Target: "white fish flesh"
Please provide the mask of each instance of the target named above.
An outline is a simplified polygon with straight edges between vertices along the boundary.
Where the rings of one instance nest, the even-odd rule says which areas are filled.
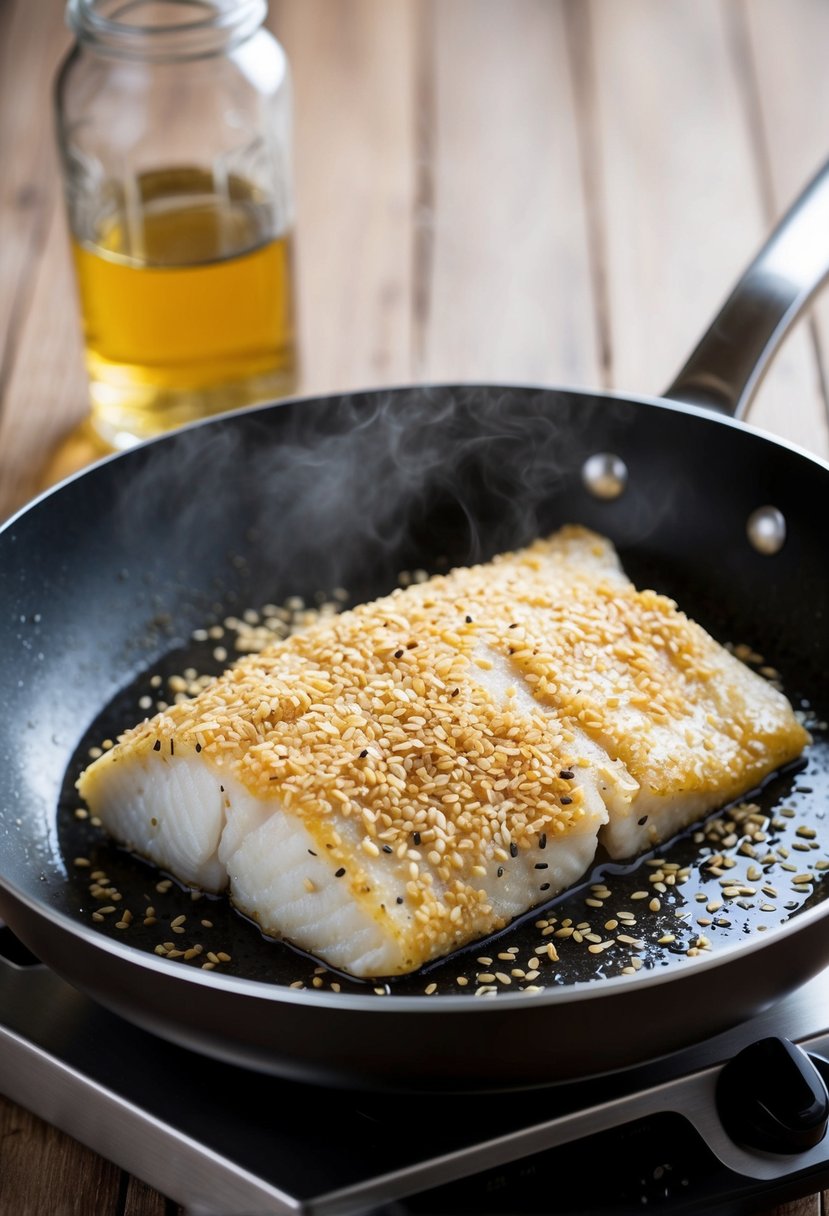
[[[324,621],[255,655],[246,656],[200,693],[129,730],[82,774],[77,788],[113,838],[187,883],[210,892],[228,889],[233,902],[268,934],[284,938],[345,972],[362,977],[402,974],[490,933],[581,879],[602,844],[612,858],[630,857],[743,794],[802,751],[809,739],[785,697],[682,614],[671,600],[629,583],[609,542],[583,528],[569,527],[522,550],[402,590]]]

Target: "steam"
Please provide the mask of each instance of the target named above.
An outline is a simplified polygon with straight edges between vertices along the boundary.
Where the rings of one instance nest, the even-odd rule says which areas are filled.
[[[464,564],[485,559],[567,521],[552,506],[565,480],[577,482],[581,461],[591,450],[580,441],[596,408],[589,399],[540,389],[428,386],[307,400],[235,414],[175,434],[142,449],[120,505],[122,535],[135,531],[137,506],[144,530],[165,530],[161,520],[174,520],[175,542],[188,568],[241,556],[260,569],[256,582],[267,576],[275,595],[341,586],[376,594],[403,567]]]

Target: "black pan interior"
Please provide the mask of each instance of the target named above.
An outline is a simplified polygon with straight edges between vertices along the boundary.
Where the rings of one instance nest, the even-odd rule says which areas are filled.
[[[186,916],[181,949],[198,942],[232,957],[222,970],[243,977],[365,992],[367,986],[333,974],[284,944],[267,941],[221,900],[194,900],[174,884],[159,892],[157,871],[113,847],[89,821],[75,818],[74,780],[93,747],[143,716],[139,698],[160,696],[150,677],[219,669],[214,640],[194,643],[191,633],[247,609],[344,588],[354,603],[392,589],[401,570],[438,570],[487,558],[568,522],[581,522],[612,537],[633,580],[670,594],[722,642],[743,643],[781,674],[787,694],[807,713],[815,740],[807,770],[780,774],[757,797],[769,819],[768,850],[798,848],[815,881],[793,886],[791,869],[764,876],[779,895],[734,898],[703,928],[696,922],[722,886],[701,863],[722,847],[715,825],[702,843],[690,834],[659,855],[693,871],[689,882],[662,893],[660,909],[644,918],[633,893],[645,888],[653,898],[651,858],[632,867],[602,866],[577,890],[499,937],[393,984],[395,992],[474,993],[483,972],[511,973],[510,948],[518,965],[552,937],[560,960],[543,972],[543,983],[557,985],[619,973],[632,952],[619,947],[597,956],[578,941],[539,930],[584,925],[604,938],[604,921],[621,908],[637,913],[643,970],[684,965],[700,932],[717,946],[781,924],[826,893],[817,864],[827,857],[823,818],[829,784],[826,740],[829,594],[821,516],[827,476],[819,464],[730,424],[658,405],[544,390],[464,386],[408,389],[299,402],[229,417],[156,442],[98,467],[34,506],[0,536],[3,609],[0,673],[11,705],[0,726],[3,870],[8,880],[37,900],[88,924],[102,900],[90,895],[90,875],[103,873],[124,900],[98,927],[118,942],[151,950],[173,936],[170,921]],[[595,500],[581,485],[581,464],[597,451],[615,452],[629,465],[629,488],[613,503]],[[746,541],[749,512],[770,502],[788,518],[788,542],[776,557],[760,556]],[[599,908],[585,906],[592,884],[606,883],[612,894]],[[119,907],[129,907],[134,921],[124,930]],[[147,906],[155,907],[156,925],[142,925]]]

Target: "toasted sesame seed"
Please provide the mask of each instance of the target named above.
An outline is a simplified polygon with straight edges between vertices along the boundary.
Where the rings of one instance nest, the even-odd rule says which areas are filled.
[[[458,636],[476,633],[491,648],[498,630],[487,622],[488,601],[474,594],[467,600],[454,594],[445,597],[441,584],[424,583],[412,574],[414,588],[423,587],[430,619],[437,622],[434,635],[426,628],[419,648],[406,640],[411,623],[393,598],[380,602],[389,620],[375,620],[376,607],[368,606],[358,618],[368,643],[384,628],[382,647],[371,650],[381,673],[389,673],[391,654],[398,661],[393,668],[394,681],[369,712],[363,686],[350,687],[348,666],[329,658],[343,649],[338,639],[320,657],[317,643],[289,653],[313,658],[317,685],[295,681],[289,693],[308,693],[308,701],[293,701],[284,722],[299,720],[308,725],[311,751],[319,745],[336,764],[336,790],[326,787],[325,806],[351,818],[366,857],[377,858],[382,853],[397,860],[386,862],[409,898],[406,917],[400,914],[398,924],[414,920],[431,946],[440,947],[474,939],[475,917],[483,926],[492,912],[476,879],[510,872],[509,857],[524,856],[541,871],[547,864],[532,862],[533,845],[541,849],[583,815],[583,790],[577,785],[561,798],[560,780],[573,780],[581,761],[569,760],[573,753],[562,747],[557,764],[541,751],[528,766],[521,732],[514,724],[518,707],[513,705],[500,716],[486,720],[499,723],[488,752],[479,750],[484,734],[469,727],[469,736],[461,736],[455,729],[459,719],[466,730],[472,719],[466,688],[462,703],[449,705],[460,689],[461,670],[477,657]],[[194,669],[168,681],[172,692],[196,695],[196,702],[176,704],[153,729],[172,747],[198,733],[198,746],[234,767],[241,746],[255,741],[257,758],[250,782],[280,780],[279,789],[312,824],[317,791],[275,753],[269,726],[258,727],[247,716],[231,721],[212,691],[205,686],[190,687],[198,678]],[[533,636],[532,604],[517,596],[511,605],[523,626],[513,640],[516,665],[541,699],[558,678],[548,639]],[[732,807],[716,829],[707,825],[698,842],[708,839],[715,847],[752,855],[746,836],[757,839],[737,810]],[[661,900],[648,897],[655,891],[663,895],[689,878],[691,869],[658,857],[647,862],[652,868],[647,891],[634,892],[632,900],[649,899],[649,909],[659,911]],[[588,924],[561,924],[554,919],[539,928],[542,936],[559,935],[593,947],[610,948]],[[283,638],[293,628],[294,618],[307,611],[300,600],[283,618],[276,606],[241,614],[250,631],[259,629],[268,615],[285,627]],[[748,898],[755,892],[743,883],[759,881],[758,866],[750,865],[745,880],[733,876],[723,892],[724,898]],[[459,773],[457,755],[479,759],[484,778],[470,799],[468,773]],[[638,687],[644,712],[662,713],[661,693],[646,681]],[[258,677],[262,649],[238,668],[241,689]],[[612,895],[610,888],[595,883],[586,901],[586,908],[601,908]],[[636,922],[633,915],[620,913],[605,922],[605,933]],[[733,857],[722,856],[717,866],[702,868],[702,878],[718,868],[723,875],[735,865]],[[336,706],[321,672],[333,671],[338,682]],[[404,845],[411,839],[419,846],[423,834],[427,843],[423,855],[410,856]],[[358,863],[350,868],[356,894],[365,880]],[[614,610],[633,615],[633,605],[621,594]],[[211,714],[194,715],[193,706],[202,695]],[[183,932],[184,917],[170,921],[170,933]],[[479,622],[475,632],[462,629],[458,610],[468,623]],[[582,721],[589,730],[593,712],[585,703]],[[793,880],[795,887],[814,880],[810,875]],[[229,618],[225,628],[237,629],[239,618]],[[454,833],[459,815],[464,817],[462,832]],[[761,816],[757,825],[758,833],[769,823]],[[452,632],[451,641],[443,639],[440,628]],[[462,898],[456,899],[450,884],[455,882]],[[566,701],[566,695],[556,687],[553,695]],[[304,880],[306,890],[316,889],[310,878]],[[428,697],[428,714],[418,699]],[[442,819],[431,819],[432,808],[436,808]],[[544,883],[538,890],[549,891],[551,883]],[[340,746],[346,762],[340,769]],[[444,604],[451,603],[453,611],[447,615]],[[539,949],[555,951],[551,942]],[[345,865],[334,872],[344,877]],[[449,889],[451,897],[436,894]],[[600,645],[591,652],[602,656]],[[270,724],[275,714],[261,720]],[[674,935],[663,934],[664,944]],[[568,815],[561,810],[574,804]],[[183,724],[191,723],[189,736]]]

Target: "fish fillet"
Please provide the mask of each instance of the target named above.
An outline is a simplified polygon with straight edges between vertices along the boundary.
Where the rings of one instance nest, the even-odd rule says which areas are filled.
[[[403,974],[500,928],[583,877],[601,843],[613,858],[630,857],[753,788],[810,741],[785,697],[734,657],[661,595],[633,587],[609,542],[582,528],[568,527],[518,552],[415,585],[337,616],[237,663],[194,699],[174,706],[127,732],[80,776],[78,790],[114,838],[188,883],[211,892],[228,888],[233,902],[268,934],[285,938],[344,972],[363,977]]]

